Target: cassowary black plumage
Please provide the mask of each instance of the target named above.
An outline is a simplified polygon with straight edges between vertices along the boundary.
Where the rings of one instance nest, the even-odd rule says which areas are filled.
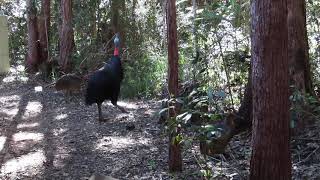
[[[117,105],[118,98],[120,90],[120,86],[123,79],[123,69],[121,63],[121,59],[120,61],[118,46],[119,48],[119,39],[117,34],[114,40],[115,46],[114,54],[109,62],[104,65],[104,67],[98,70],[92,74],[88,81],[87,90],[86,94],[85,101],[87,105],[91,105],[97,103],[98,107],[99,119],[101,121],[103,120],[101,110],[101,104],[106,100],[110,100],[113,105],[119,108],[122,112],[126,112],[124,108]]]

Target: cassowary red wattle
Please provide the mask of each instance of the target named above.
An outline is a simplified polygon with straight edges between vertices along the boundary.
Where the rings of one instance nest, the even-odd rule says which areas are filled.
[[[110,61],[105,64],[104,67],[94,72],[90,77],[87,86],[87,90],[85,98],[86,105],[91,105],[97,103],[98,107],[99,119],[101,121],[103,120],[101,110],[101,104],[106,100],[110,100],[113,105],[119,108],[122,112],[126,112],[123,108],[117,105],[118,98],[120,91],[120,86],[123,79],[123,69],[121,64],[121,60],[119,56],[119,39],[117,34],[114,40],[115,47],[114,54],[111,58]]]

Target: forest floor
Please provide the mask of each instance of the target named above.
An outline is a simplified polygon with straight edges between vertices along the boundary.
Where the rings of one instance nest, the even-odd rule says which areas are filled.
[[[158,112],[160,108],[160,102],[155,100],[144,101],[140,100],[120,101],[119,104],[126,108],[130,113],[122,113],[108,102],[103,103],[103,114],[110,119],[105,122],[98,122],[97,117],[97,105],[85,106],[82,94],[67,96],[60,92],[56,92],[53,87],[45,87],[46,83],[33,78],[23,77],[23,72],[18,68],[0,79],[0,179],[33,179],[60,179],[83,180],[88,179],[93,173],[101,174],[120,179],[200,179],[200,171],[203,166],[203,158],[199,153],[199,148],[196,144],[184,149],[183,157],[184,169],[182,173],[168,174],[168,139],[164,131],[164,125],[158,124]],[[227,150],[226,154],[208,158],[208,165],[213,171],[213,179],[247,179],[249,171],[250,150],[250,132],[234,137]],[[293,164],[293,173],[294,179],[320,179],[320,161],[319,150],[320,136],[319,125],[308,128],[307,133],[292,140]],[[130,125],[134,125],[135,129],[129,129]]]

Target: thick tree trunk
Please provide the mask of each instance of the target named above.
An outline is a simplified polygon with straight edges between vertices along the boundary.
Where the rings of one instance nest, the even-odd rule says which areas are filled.
[[[71,58],[74,47],[74,37],[72,19],[72,0],[61,0],[61,7],[62,23],[60,33],[60,49],[59,60],[59,64],[64,72],[69,72],[71,69]]]
[[[42,0],[41,3],[41,11],[39,21],[39,31],[40,49],[40,63],[47,62],[48,62],[48,51],[49,47],[48,43],[49,39],[48,40],[49,35],[50,21],[50,0]]]
[[[176,12],[175,0],[167,0],[167,11],[166,16],[167,14],[168,46],[168,86],[169,92],[173,97],[177,97],[178,93],[178,63],[179,57],[178,52],[177,35]],[[182,165],[181,146],[179,142],[174,139],[180,133],[179,126],[170,134],[169,141],[170,145],[169,150],[169,169],[171,172],[178,171],[182,171]],[[174,112],[169,113],[171,117],[176,116],[178,109],[175,109]]]
[[[287,10],[287,1],[271,0],[253,0],[251,7],[252,20],[251,24],[252,30],[252,78],[253,112],[253,121],[252,144],[253,147],[250,168],[250,179],[254,180],[259,179],[259,180],[280,179],[287,180],[291,179],[291,161],[289,145],[289,91],[288,48]]]
[[[297,0],[295,1],[289,1],[288,4],[288,54],[289,63],[290,84],[295,86],[296,90],[300,90],[303,94],[308,93],[312,95],[314,94],[311,77],[310,69],[310,65],[308,56],[308,46],[306,26],[306,19],[305,0]],[[233,136],[245,130],[249,129],[252,122],[252,117],[251,113],[252,108],[251,77],[250,72],[248,83],[246,87],[245,95],[238,112],[236,117],[230,117],[234,119],[234,129],[231,131],[225,131],[228,133],[226,135],[221,137],[217,142],[210,147],[205,147],[212,152],[216,152],[217,146],[221,147],[226,146]],[[305,113],[299,112],[295,112],[295,117],[290,119],[293,125],[294,125],[292,131],[294,133],[301,131],[306,124],[309,123]],[[225,137],[229,138],[227,144],[222,144],[219,142],[226,142]],[[226,126],[227,129],[233,129],[229,126]],[[294,92],[293,88],[290,94]],[[294,104],[290,105],[294,107]],[[231,120],[228,117],[227,120]],[[302,101],[300,104],[303,105]]]
[[[288,33],[289,44],[288,48],[289,64],[290,79],[291,85],[294,85],[297,89],[303,93],[308,93],[312,95],[314,94],[312,83],[312,79],[309,60],[308,45],[307,33],[306,24],[306,7],[305,0],[296,0],[292,1],[288,1]]]
[[[27,19],[28,39],[28,49],[26,59],[27,72],[35,72],[38,70],[39,60],[39,43],[38,38],[37,19],[37,15],[36,17],[37,12],[35,2],[34,0],[28,0],[26,1],[27,13]]]
[[[297,90],[303,94],[307,93],[311,95],[315,95],[313,88],[312,81],[312,77],[310,68],[308,48],[308,44],[306,24],[306,7],[305,0],[295,0],[293,1],[288,1],[288,36],[289,44],[288,49],[289,65],[290,81],[290,85],[294,85],[294,89],[291,90],[291,94],[292,93]],[[308,122],[308,117],[301,111],[294,111],[295,115],[293,116],[291,125],[293,129],[292,133],[296,133],[302,130],[307,124],[313,122]],[[308,111],[308,107],[302,106],[305,103],[301,102],[295,102],[290,106],[294,107],[297,105],[303,107],[298,107]]]

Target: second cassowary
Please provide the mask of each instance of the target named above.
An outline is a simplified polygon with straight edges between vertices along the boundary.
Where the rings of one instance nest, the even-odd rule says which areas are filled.
[[[120,59],[119,54],[119,38],[117,33],[114,40],[115,47],[114,54],[109,62],[104,65],[104,67],[94,72],[89,79],[87,87],[87,93],[86,91],[85,101],[87,105],[91,105],[97,103],[98,107],[99,119],[101,121],[105,120],[102,118],[101,106],[104,100],[110,100],[113,105],[119,108],[122,112],[126,112],[124,108],[117,105],[117,102],[120,90],[120,86],[123,79],[123,70]]]

